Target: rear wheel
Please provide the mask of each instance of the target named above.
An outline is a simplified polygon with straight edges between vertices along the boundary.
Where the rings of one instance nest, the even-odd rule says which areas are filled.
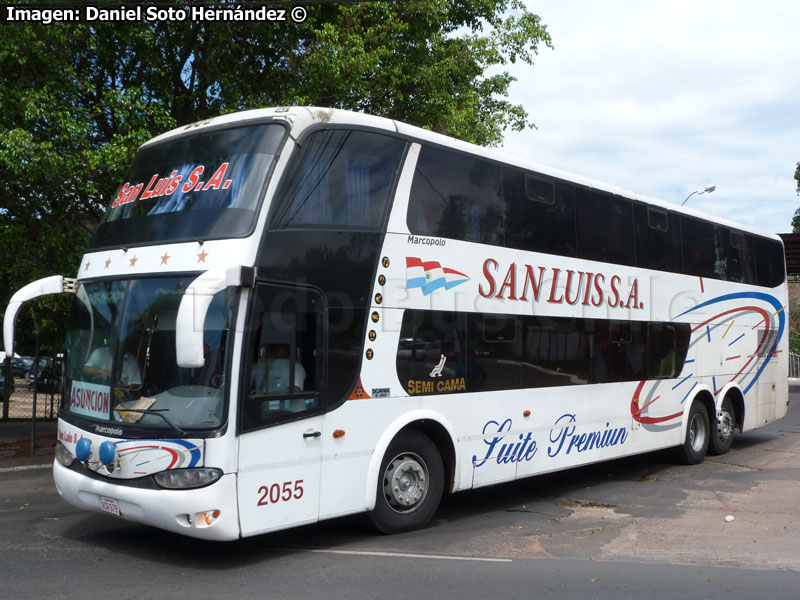
[[[390,444],[381,463],[381,475],[377,483],[376,505],[369,515],[374,526],[383,533],[393,534],[422,528],[432,519],[439,505],[443,493],[444,471],[441,456],[434,443],[422,433],[412,430],[408,430],[400,433]]]
[[[724,454],[730,449],[733,441],[735,426],[735,415],[732,402],[729,398],[725,398],[722,403],[720,410],[712,425],[711,430],[710,441],[708,450],[709,454],[719,455]]]
[[[709,444],[710,434],[709,416],[703,404],[696,400],[692,405],[689,412],[686,436],[683,444],[677,448],[677,458],[686,464],[697,464],[703,461],[707,452]]]

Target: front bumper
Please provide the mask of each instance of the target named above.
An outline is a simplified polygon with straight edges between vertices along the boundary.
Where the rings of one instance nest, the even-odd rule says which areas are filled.
[[[192,537],[218,541],[234,540],[240,537],[235,474],[227,474],[213,484],[205,487],[185,490],[145,489],[120,485],[111,481],[103,481],[88,477],[54,460],[53,475],[58,494],[68,503],[79,508],[101,513],[100,497],[116,500],[122,518]],[[197,515],[214,513],[219,510],[219,515],[210,523]]]

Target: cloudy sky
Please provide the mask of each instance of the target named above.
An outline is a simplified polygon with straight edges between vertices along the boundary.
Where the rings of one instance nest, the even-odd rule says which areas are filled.
[[[511,100],[524,106],[539,129],[521,133],[507,132],[504,150],[517,156],[679,204],[692,192],[714,183],[716,192],[692,196],[687,206],[775,233],[790,231],[790,220],[800,201],[795,191],[794,166],[800,159],[800,2],[795,0],[764,0],[760,2],[733,0],[526,0],[530,10],[543,17],[556,49],[542,49],[534,66],[511,66],[518,80],[512,88]]]

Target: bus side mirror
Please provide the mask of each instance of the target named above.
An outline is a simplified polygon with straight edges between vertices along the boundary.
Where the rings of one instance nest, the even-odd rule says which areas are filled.
[[[57,275],[41,279],[28,284],[16,292],[10,300],[4,316],[3,330],[4,348],[7,356],[13,356],[14,336],[14,321],[17,313],[24,302],[43,295],[52,294],[58,294],[66,292],[74,293],[76,280]]]
[[[177,365],[182,368],[200,368],[204,366],[203,337],[205,318],[214,295],[229,287],[251,286],[254,278],[254,269],[238,266],[222,266],[213,268],[200,275],[188,286],[181,299],[176,319],[175,333],[176,337],[176,357]]]

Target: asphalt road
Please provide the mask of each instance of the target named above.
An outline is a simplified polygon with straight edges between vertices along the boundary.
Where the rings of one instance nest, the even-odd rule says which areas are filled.
[[[664,453],[650,454],[455,495],[445,503],[432,525],[423,531],[390,537],[374,534],[361,518],[342,519],[232,543],[212,544],[73,509],[58,498],[48,469],[0,471],[0,598],[305,598],[319,596],[330,598],[629,598],[643,595],[649,600],[664,598],[799,598],[800,586],[800,393],[791,393],[788,417],[763,429],[737,436],[731,452],[693,467],[675,466]]]

